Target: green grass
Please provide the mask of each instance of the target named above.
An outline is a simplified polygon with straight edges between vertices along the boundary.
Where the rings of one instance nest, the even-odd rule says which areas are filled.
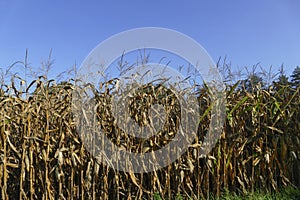
[[[268,193],[258,192],[250,193],[246,195],[242,196],[234,194],[228,193],[230,192],[225,192],[223,195],[218,198],[213,198],[211,199],[220,200],[274,200],[272,199],[281,200],[300,200],[300,190],[289,187],[287,188],[281,190],[281,191],[274,193]]]
[[[256,192],[245,194],[247,195],[240,195],[232,193],[231,194],[228,190],[224,191],[220,197],[217,197],[211,196],[210,199],[215,200],[300,200],[300,190],[291,187],[287,187],[287,188],[281,190],[275,193]],[[187,197],[182,196],[184,195],[177,194],[175,198],[173,198],[177,200],[190,199]],[[162,200],[161,196],[157,193],[156,194],[155,192],[153,200]]]

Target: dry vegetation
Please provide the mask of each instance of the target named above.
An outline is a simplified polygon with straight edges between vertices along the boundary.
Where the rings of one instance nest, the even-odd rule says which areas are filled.
[[[240,89],[236,85],[227,87],[227,118],[221,138],[210,154],[206,157],[200,157],[200,151],[199,147],[208,128],[210,116],[208,112],[210,103],[207,89],[200,89],[197,94],[202,115],[197,138],[185,154],[174,163],[158,171],[140,174],[119,172],[98,162],[91,155],[82,143],[72,114],[71,101],[74,80],[58,84],[53,81],[40,77],[25,88],[25,81],[14,81],[8,86],[2,86],[0,97],[0,175],[1,199],[142,199],[149,199],[158,193],[162,198],[173,199],[177,194],[194,199],[206,198],[211,194],[219,195],[225,188],[230,191],[242,194],[258,189],[268,191],[275,191],[285,186],[300,187],[300,100],[299,89],[279,85],[274,89],[260,89],[250,92]],[[168,118],[164,131],[146,141],[131,138],[120,130],[114,125],[109,106],[109,90],[105,93],[95,92],[98,105],[98,121],[107,135],[117,144],[125,146],[128,150],[141,152],[146,146],[148,151],[158,148],[167,143],[178,126],[178,119],[173,117]],[[145,90],[137,92],[131,104],[132,116],[140,123],[146,120],[137,108],[137,103],[140,96],[152,97],[153,101],[163,101],[154,89],[149,92]],[[169,105],[170,114],[179,112],[174,98],[170,101],[161,103]],[[168,90],[160,90],[162,95],[169,95]],[[154,87],[148,84],[144,89]],[[106,84],[108,88],[114,81]]]

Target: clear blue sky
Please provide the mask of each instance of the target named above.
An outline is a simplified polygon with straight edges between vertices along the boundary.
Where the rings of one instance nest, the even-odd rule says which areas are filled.
[[[72,0],[34,1],[0,0],[0,67],[4,68],[16,61],[24,59],[26,47],[29,51],[29,61],[33,67],[39,67],[41,62],[46,60],[51,48],[54,61],[52,74],[56,74],[73,66],[75,62],[79,65],[93,48],[101,42],[114,34],[133,28],[151,26],[165,27],[179,31],[195,39],[204,47],[216,62],[220,56],[227,56],[228,61],[231,61],[233,67],[251,66],[259,62],[262,66],[268,68],[271,64],[277,69],[283,62],[288,76],[296,66],[300,64],[300,0],[254,0],[250,1],[230,0],[226,1],[206,0],[183,1],[169,0],[132,0],[82,1]]]

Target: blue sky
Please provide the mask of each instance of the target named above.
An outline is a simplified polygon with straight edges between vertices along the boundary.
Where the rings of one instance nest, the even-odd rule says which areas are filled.
[[[42,1],[0,0],[0,67],[4,68],[19,60],[24,60],[26,47],[29,52],[29,61],[32,67],[36,68],[40,66],[42,61],[47,60],[51,48],[54,61],[51,73],[55,75],[73,66],[75,62],[79,65],[94,47],[107,38],[119,32],[134,28],[150,26],[174,29],[191,37],[201,44],[208,52],[215,62],[221,57],[227,56],[227,60],[231,62],[234,68],[255,65],[259,61],[262,67],[267,68],[272,64],[277,70],[283,62],[288,76],[296,66],[300,64],[300,0],[264,0],[240,1],[236,0],[220,1],[213,0],[193,1],[159,0],[145,1],[140,0],[116,1],[112,0],[102,1],[90,1],[64,0]]]

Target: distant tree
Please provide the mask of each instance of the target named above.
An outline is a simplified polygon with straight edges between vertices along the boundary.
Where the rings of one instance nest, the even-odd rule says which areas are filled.
[[[291,83],[293,87],[298,87],[300,84],[300,68],[298,65],[294,70],[291,76],[292,80],[291,78]]]
[[[256,91],[265,87],[265,83],[261,75],[262,75],[262,72],[257,70],[258,66],[259,68],[260,66],[258,62],[257,64],[252,66],[252,68],[245,67],[247,74],[246,79],[242,80],[241,80],[239,88],[241,88],[241,87],[245,90],[251,93]]]
[[[284,87],[286,86],[290,86],[290,83],[287,76],[284,74],[280,74],[277,79],[278,80],[273,81],[273,88],[278,91],[279,90]]]
[[[283,65],[282,65],[279,71],[278,75],[279,75],[276,81],[275,82],[276,85],[285,86],[290,84],[288,76],[286,76],[285,71]]]
[[[248,79],[245,79],[241,81],[242,87],[244,87],[245,90],[249,92],[254,92],[258,90],[256,89],[262,88],[264,87],[264,83],[262,77],[261,78],[258,74],[254,73],[253,74],[249,74],[247,78]]]
[[[3,97],[5,93],[1,87],[0,90],[0,97]]]
[[[288,78],[284,73],[282,76],[281,74],[278,78],[278,83],[281,85],[289,85],[290,84]]]

